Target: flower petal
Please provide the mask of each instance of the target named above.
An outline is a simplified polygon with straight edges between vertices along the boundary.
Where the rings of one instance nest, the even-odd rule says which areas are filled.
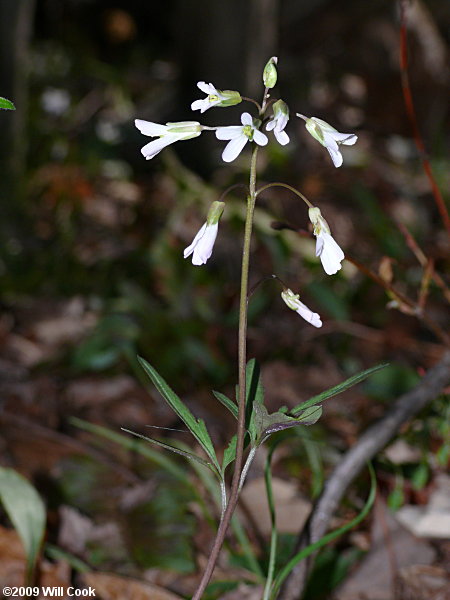
[[[246,144],[249,140],[247,136],[241,133],[237,138],[231,139],[225,148],[222,154],[222,159],[226,162],[232,162],[240,153]]]
[[[251,116],[248,112],[244,112],[241,116],[241,123],[244,125],[253,125],[253,120]]]
[[[197,84],[197,87],[203,92],[208,95],[211,93],[210,90],[210,86],[213,84],[209,84],[203,81],[199,81]]]
[[[149,136],[160,136],[165,134],[167,130],[167,126],[148,121],[139,119],[135,119],[135,125],[139,130],[142,134]]]
[[[266,128],[266,130],[269,131],[273,130],[276,124],[277,123],[275,118],[273,118],[267,123]]]
[[[322,232],[317,240],[319,245],[319,239],[323,239],[322,249],[319,255],[324,269],[327,274],[330,275],[337,273],[342,267],[341,263],[345,256],[341,248],[330,234]]]
[[[199,241],[203,236],[207,226],[207,223],[204,223],[203,225],[197,233],[192,242],[189,246],[184,249],[184,254],[183,252],[184,259],[188,257],[193,253],[196,246]]]
[[[331,134],[338,144],[351,145],[355,144],[358,138],[358,136],[354,134],[348,133],[340,133],[336,132]]]
[[[218,140],[229,140],[233,139],[242,134],[242,126],[223,126],[225,127],[220,127],[216,130],[215,134]]]
[[[286,132],[284,131],[280,131],[274,130],[274,134],[277,140],[281,145],[285,145],[289,143],[290,139]]]
[[[342,155],[339,150],[339,149],[336,150],[327,145],[326,147],[330,155],[332,160],[335,167],[340,167],[343,163],[343,159]]]
[[[166,136],[153,140],[144,146],[141,150],[141,152],[146,159],[146,160],[150,160],[155,156],[164,148],[174,142],[178,140],[178,137],[174,135],[166,135]]]
[[[302,302],[298,301],[299,306],[296,312],[304,319],[309,323],[315,327],[318,328],[322,327],[322,322],[319,314],[313,312],[307,307]]]
[[[205,99],[201,99],[194,101],[191,105],[191,110],[200,110],[201,113],[205,112],[208,108],[210,108],[211,104],[207,98]]]
[[[253,135],[253,141],[257,143],[257,144],[261,146],[265,146],[268,142],[268,139],[266,135],[260,131],[256,129],[255,128]]]
[[[209,258],[211,257],[218,230],[218,224],[207,225],[204,231],[202,236],[197,243],[193,253],[192,262],[193,265],[199,266],[206,263]]]

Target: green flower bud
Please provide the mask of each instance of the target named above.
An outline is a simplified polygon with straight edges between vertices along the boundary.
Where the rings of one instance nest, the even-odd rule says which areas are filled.
[[[207,225],[214,225],[218,223],[221,217],[225,207],[225,203],[220,201],[213,201],[207,215]]]
[[[277,79],[277,71],[276,66],[278,61],[278,57],[271,57],[267,63],[264,69],[263,76],[263,82],[265,87],[271,89],[276,85]]]

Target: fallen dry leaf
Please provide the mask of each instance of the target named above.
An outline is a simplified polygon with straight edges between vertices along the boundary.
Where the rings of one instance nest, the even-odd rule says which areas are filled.
[[[100,600],[138,600],[176,600],[183,600],[180,596],[174,594],[156,585],[134,579],[107,573],[94,572],[90,573],[84,573],[79,577],[85,586],[94,588],[96,593],[96,598]]]

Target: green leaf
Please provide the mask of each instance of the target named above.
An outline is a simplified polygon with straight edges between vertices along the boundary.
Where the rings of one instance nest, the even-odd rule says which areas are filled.
[[[102,437],[120,445],[121,447],[134,452],[137,452],[147,459],[152,461],[171,474],[177,479],[186,484],[190,482],[185,469],[180,467],[177,463],[163,453],[152,449],[135,438],[130,439],[129,435],[124,435],[111,430],[107,428],[84,421],[75,417],[71,417],[70,423],[81,429]]]
[[[124,428],[120,428],[124,431],[144,440],[180,455],[190,460],[193,460],[199,463],[216,472],[214,466],[209,462],[191,452],[172,446],[171,445],[153,438],[151,438]]]
[[[144,370],[163,397],[182,421],[183,421],[209,457],[216,468],[218,473],[220,473],[220,468],[211,439],[205,425],[204,421],[200,419],[196,419],[190,411],[154,368],[142,358],[138,357],[140,363]]]
[[[213,391],[213,395],[231,412],[236,419],[238,418],[238,407],[233,401],[223,394],[219,392],[215,391]]]
[[[237,437],[235,434],[231,439],[227,447],[224,452],[222,464],[222,475],[224,474],[227,467],[234,461],[236,456],[236,451]]]
[[[261,380],[259,365],[255,359],[252,359],[248,361],[246,369],[246,421],[248,432],[253,446],[259,437],[259,431],[255,421],[255,415],[254,410],[255,406],[263,406],[264,400],[264,391]]]
[[[313,406],[321,403],[326,400],[343,392],[353,386],[361,382],[372,374],[388,366],[388,363],[383,363],[370,368],[355,375],[349,378],[343,382],[327,390],[298,405],[291,410],[291,414],[295,415],[301,411]]]
[[[271,434],[290,428],[301,425],[310,425],[316,422],[320,417],[322,413],[322,407],[315,406],[305,410],[298,418],[290,416],[278,411],[274,413],[269,414],[265,406],[254,403],[254,408],[253,412],[254,420],[254,425],[256,433],[256,439],[259,444],[263,443]]]
[[[46,510],[43,502],[33,486],[21,475],[14,470],[0,467],[0,499],[10,520],[20,536],[25,549],[27,560],[27,583],[31,584],[37,559],[43,540],[46,522]]]
[[[277,575],[272,586],[270,598],[271,600],[275,599],[281,586],[288,575],[295,567],[299,562],[316,551],[358,524],[367,516],[375,500],[377,486],[375,472],[370,462],[368,464],[370,474],[371,486],[367,500],[363,508],[357,516],[348,523],[329,533],[316,542],[311,544],[296,554],[281,570]]]
[[[16,110],[15,105],[10,101],[5,98],[1,97],[0,98],[0,109],[12,110]]]

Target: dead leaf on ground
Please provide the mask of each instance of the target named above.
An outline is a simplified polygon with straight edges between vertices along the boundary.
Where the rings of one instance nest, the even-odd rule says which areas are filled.
[[[26,561],[24,549],[19,537],[15,530],[4,528],[0,526],[0,583],[1,587],[7,586],[12,587],[25,585],[25,575]],[[52,586],[50,587],[62,586],[67,587],[70,583],[71,570],[68,564],[62,560],[54,563],[44,560],[40,560],[40,577],[39,582],[40,586]]]
[[[302,528],[311,510],[311,503],[300,496],[296,484],[277,478],[273,478],[272,482],[274,501],[276,508],[277,530],[282,533],[298,533]],[[244,486],[241,497],[251,514],[256,516],[256,525],[262,535],[270,535],[271,529],[271,524],[264,479],[262,477],[251,481]]]
[[[95,588],[96,596],[100,600],[122,600],[125,598],[128,600],[154,600],[181,600],[183,599],[179,596],[158,586],[138,580],[107,573],[94,572],[90,573],[84,573],[79,577],[85,586]]]
[[[394,596],[395,577],[398,569],[420,564],[425,565],[431,564],[435,558],[436,554],[433,548],[425,542],[418,540],[402,527],[388,509],[379,500],[373,513],[372,544],[371,549],[357,568],[338,589],[334,596],[335,600],[385,600],[391,600]]]

